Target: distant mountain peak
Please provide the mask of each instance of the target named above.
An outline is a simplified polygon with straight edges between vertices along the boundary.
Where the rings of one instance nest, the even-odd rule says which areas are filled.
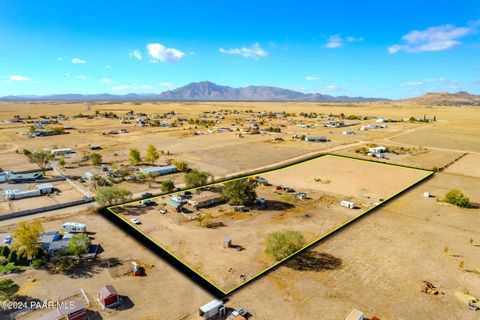
[[[83,95],[79,94],[64,94],[40,96],[10,96],[0,97],[1,101],[27,101],[31,100],[46,101],[157,101],[259,101],[302,101],[325,102],[351,102],[372,101],[387,100],[387,99],[355,97],[342,96],[338,97],[316,93],[305,93],[288,89],[270,86],[251,86],[236,88],[221,85],[208,81],[199,81],[190,83],[182,87],[172,90],[165,91],[160,94],[142,94],[132,93],[124,95],[104,94]]]
[[[427,105],[434,105],[457,106],[480,106],[480,96],[471,94],[465,91],[460,91],[455,93],[443,92],[428,92],[424,95],[412,98],[405,99],[401,101],[411,103]]]

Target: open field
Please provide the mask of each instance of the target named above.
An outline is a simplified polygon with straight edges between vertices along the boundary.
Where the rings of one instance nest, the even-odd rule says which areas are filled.
[[[298,319],[342,319],[354,308],[364,311],[367,317],[375,315],[381,319],[456,319],[477,320],[478,315],[454,297],[456,290],[480,297],[479,254],[480,237],[479,212],[480,194],[478,108],[411,105],[393,102],[342,104],[268,102],[134,103],[0,103],[0,169],[10,171],[39,169],[22,154],[22,150],[61,147],[72,147],[76,153],[66,156],[64,174],[79,177],[88,172],[105,175],[104,171],[81,158],[92,152],[88,146],[99,143],[104,164],[109,167],[128,167],[128,149],[138,148],[144,156],[146,146],[152,143],[160,150],[166,151],[155,163],[163,166],[173,159],[187,162],[189,167],[207,171],[218,179],[255,169],[264,170],[308,156],[315,156],[325,152],[370,159],[354,151],[372,144],[406,150],[403,154],[386,153],[384,158],[375,160],[427,169],[447,167],[430,179],[319,243],[310,256],[316,264],[315,270],[299,271],[283,265],[231,295],[229,305],[248,309],[255,319],[289,318]],[[135,305],[128,310],[96,313],[104,319],[173,319],[198,319],[198,307],[214,298],[121,230],[93,212],[71,214],[74,210],[65,209],[48,215],[44,222],[44,229],[57,229],[65,221],[87,222],[95,241],[105,248],[99,259],[117,258],[125,262],[135,258],[154,267],[147,271],[147,277],[114,277],[109,269],[98,265],[75,277],[30,269],[19,274],[7,275],[22,286],[20,294],[42,299],[53,299],[81,287],[92,297],[101,285],[111,283]],[[271,187],[258,186],[258,194],[295,206],[284,211],[266,212],[265,221],[276,226],[299,226],[309,237],[331,227],[325,222],[340,223],[385,195],[390,184],[380,188],[369,180],[386,176],[389,182],[408,180],[404,175],[356,170],[365,186],[357,187],[348,180],[343,184],[324,173],[313,175],[328,184],[304,180],[296,186],[294,178],[305,173],[300,171],[288,176],[272,174],[268,179],[271,183],[287,184],[316,197],[327,195],[336,205],[320,204],[322,216],[312,209],[312,200],[299,201],[272,191]],[[261,249],[250,250],[261,237],[249,235],[250,230],[261,229],[251,218],[254,210],[212,220],[227,225],[213,230],[199,227],[196,221],[184,222],[171,212],[163,215],[144,213],[137,217],[145,224],[168,223],[171,230],[163,229],[179,249],[192,252],[190,258],[198,259],[186,242],[185,228],[197,234],[205,243],[219,249],[202,255],[223,253],[233,260],[249,256],[259,266],[271,262]],[[51,116],[63,113],[68,119],[43,127],[69,126],[68,134],[31,138],[26,136],[30,123],[7,123],[13,116],[32,117],[31,121],[37,121],[41,115]],[[185,123],[177,127],[137,126],[134,121],[122,124],[121,119],[130,110],[145,113],[152,118],[174,110],[175,115],[159,119],[171,123],[179,118],[208,119],[216,122],[208,127]],[[159,195],[159,181],[171,178],[179,188],[183,186],[183,172],[160,177],[151,183],[123,181],[119,185],[132,191],[136,197],[147,190]],[[463,209],[441,202],[450,189],[460,189],[470,198],[473,208]],[[423,118],[437,117],[437,122],[388,122],[386,128],[361,131],[360,126],[376,123],[376,118],[394,119]],[[235,273],[229,273],[227,267],[204,263],[204,268],[213,268],[217,282],[223,280],[222,272],[227,272],[226,281],[238,283],[243,265],[236,263]],[[14,203],[1,202],[2,212],[35,206],[48,198],[34,198]],[[332,114],[337,122],[342,114],[370,117],[366,120],[343,120],[348,127],[328,128],[323,126]],[[253,135],[244,131],[255,121],[263,121],[261,128],[281,128],[281,133],[265,132]],[[420,292],[423,280],[430,281],[446,294],[432,296]],[[347,196],[363,206],[358,210],[338,209],[337,202]],[[238,252],[221,248],[224,235],[248,249]],[[80,113],[92,115],[97,111],[118,113],[119,119],[111,119],[100,115],[90,119],[72,117]],[[296,136],[326,136],[331,141],[319,143],[300,141]],[[263,117],[251,114],[264,112],[289,112],[287,117]],[[14,228],[5,221],[0,223],[0,239]],[[77,182],[79,186],[89,192],[96,193],[90,182]],[[228,214],[227,205],[220,205],[214,214]],[[103,134],[111,130],[127,129],[125,134]],[[319,113],[319,118],[301,117],[302,113]],[[232,132],[217,132],[222,127],[232,128]],[[352,130],[356,134],[344,135],[343,130]],[[254,269],[244,272],[247,277],[255,273]],[[423,192],[430,192],[431,198],[423,198]],[[309,219],[298,217],[309,211]],[[341,166],[330,165],[335,173]],[[60,189],[71,190],[61,182]],[[137,167],[152,166],[144,162]],[[22,221],[36,218],[23,216]],[[135,120],[146,118],[135,114]]]
[[[209,280],[226,293],[252,278],[274,264],[276,260],[265,254],[265,240],[269,233],[289,229],[301,232],[307,243],[313,242],[336,227],[354,218],[378,203],[427,176],[430,172],[332,156],[325,156],[280,170],[261,174],[261,178],[268,180],[269,186],[257,186],[257,196],[266,200],[265,207],[252,206],[248,212],[236,212],[231,205],[226,204],[195,210],[186,207],[182,214],[169,207],[165,197],[156,198],[158,206],[148,207],[136,202],[114,207],[110,209],[126,220],[136,218],[141,221],[140,225],[132,224],[156,243]],[[304,200],[296,199],[293,193],[276,190],[275,185],[292,187],[296,192],[305,192],[309,197]],[[222,248],[222,240],[231,237],[235,248],[240,247],[240,251],[229,248]],[[339,206],[342,199],[354,202],[358,209],[351,209]],[[199,217],[212,216],[212,226],[204,226]],[[202,197],[203,191],[199,191],[198,197]],[[161,214],[164,209],[168,214]]]
[[[480,202],[479,194],[474,192],[480,188],[479,180],[461,175],[440,173],[408,192],[318,244],[311,251],[318,252],[321,268],[314,271],[297,271],[283,265],[230,296],[229,306],[246,308],[256,319],[282,318],[286,315],[293,319],[315,318],[319,313],[323,314],[322,318],[328,320],[343,319],[354,307],[363,311],[370,317],[375,315],[381,319],[454,319],[477,320],[477,315],[454,297],[456,291],[469,292],[474,296],[480,296],[480,277],[472,271],[480,266],[479,253],[479,209],[460,209],[438,201],[433,197],[425,200],[422,195],[425,190],[440,199],[451,186],[460,188],[476,202]],[[121,311],[99,312],[104,319],[156,319],[159,314],[166,319],[199,319],[197,308],[214,298],[192,281],[184,277],[149,250],[99,215],[82,213],[74,216],[51,218],[43,222],[45,231],[57,229],[66,221],[76,221],[87,224],[95,243],[100,243],[105,251],[98,258],[102,260],[113,258],[125,261],[133,258],[153,266],[147,273],[147,277],[115,277],[108,268],[97,266],[74,277],[59,274],[52,275],[40,270],[28,270],[20,274],[9,276],[22,286],[21,294],[40,299],[51,299],[82,287],[91,298],[103,284],[113,284],[120,294],[128,297],[134,304],[133,308]],[[432,282],[443,294],[432,296],[421,292],[423,279]],[[4,221],[0,232],[10,232],[15,226],[8,227]],[[458,268],[458,262],[465,260],[464,270]],[[450,255],[443,254],[445,245],[449,247]],[[470,238],[474,239],[474,244],[469,243]]]

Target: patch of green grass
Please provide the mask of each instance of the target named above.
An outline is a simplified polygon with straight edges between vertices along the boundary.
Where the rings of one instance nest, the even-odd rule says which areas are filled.
[[[10,262],[5,265],[0,265],[0,274],[2,274],[19,270],[23,267],[19,266],[15,266],[14,263]]]
[[[291,202],[295,202],[296,200],[296,198],[294,196],[286,194],[287,195],[283,195],[279,197],[283,200],[283,201],[291,203]]]

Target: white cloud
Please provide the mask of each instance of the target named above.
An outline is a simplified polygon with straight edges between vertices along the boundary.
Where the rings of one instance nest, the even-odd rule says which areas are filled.
[[[477,20],[468,24],[468,26],[462,27],[457,27],[451,24],[436,26],[421,30],[413,30],[402,36],[402,40],[404,40],[405,44],[396,44],[389,47],[387,51],[391,54],[394,54],[403,51],[407,53],[435,51],[441,51],[450,49],[458,46],[462,44],[458,39],[471,34],[475,32],[480,24],[480,20]]]
[[[170,62],[179,60],[184,57],[185,53],[177,49],[173,48],[168,48],[158,43],[151,43],[146,46],[148,51],[148,54],[152,57],[152,61],[150,61],[155,63],[159,61],[164,62]]]
[[[66,77],[70,77],[72,75],[69,73],[64,72],[66,73],[62,74]]]
[[[422,86],[426,83],[423,81],[408,81],[404,83],[403,82],[402,86],[410,87],[415,86]]]
[[[64,58],[63,57],[59,57],[56,59],[60,62],[63,62],[64,60]]]
[[[111,78],[105,77],[101,79],[101,81],[103,84],[107,84],[111,82],[113,80],[109,79]]]
[[[325,90],[330,91],[338,91],[343,89],[339,86],[335,84],[330,84],[325,86]]]
[[[363,37],[358,37],[348,36],[345,38],[347,42],[362,42],[364,40]]]
[[[363,41],[363,37],[359,37],[349,36],[343,37],[339,34],[335,34],[330,36],[325,46],[327,48],[333,49],[334,48],[338,48],[342,46],[345,41],[348,42],[361,42]]]
[[[158,84],[163,87],[169,88],[173,87],[173,84],[168,82],[162,82]]]
[[[243,57],[252,58],[258,58],[267,56],[268,52],[261,48],[259,43],[258,42],[249,47],[235,48],[227,49],[221,48],[220,47],[219,52],[223,54],[235,55],[239,55]]]
[[[12,75],[8,78],[12,81],[27,81],[32,80],[28,77],[27,77],[19,75]]]
[[[78,58],[73,58],[72,61],[73,64],[83,64],[87,63],[86,61]]]
[[[108,69],[112,67],[109,65],[106,65],[103,67]]]
[[[82,80],[89,80],[89,78],[87,76],[83,75],[80,75],[76,76],[77,79]]]
[[[316,76],[307,76],[306,75],[305,80],[310,81],[315,81],[320,79],[320,77]]]
[[[138,60],[141,60],[142,58],[142,56],[139,50],[135,49],[135,50],[129,52],[129,54],[128,54],[130,58],[134,58]]]
[[[333,35],[329,37],[327,44],[325,45],[327,49],[328,48],[337,48],[341,46],[342,44],[342,40],[341,36],[337,34],[338,35]]]

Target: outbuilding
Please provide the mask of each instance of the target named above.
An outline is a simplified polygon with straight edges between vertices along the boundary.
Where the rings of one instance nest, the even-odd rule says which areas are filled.
[[[118,293],[113,286],[109,285],[106,285],[99,289],[97,296],[99,300],[103,307],[108,308],[113,308],[117,306],[121,303]]]
[[[40,320],[66,320],[64,319],[73,320],[79,320],[83,319],[87,314],[87,310],[83,301],[79,300],[74,300],[60,304],[59,308],[42,316],[37,319]]]

